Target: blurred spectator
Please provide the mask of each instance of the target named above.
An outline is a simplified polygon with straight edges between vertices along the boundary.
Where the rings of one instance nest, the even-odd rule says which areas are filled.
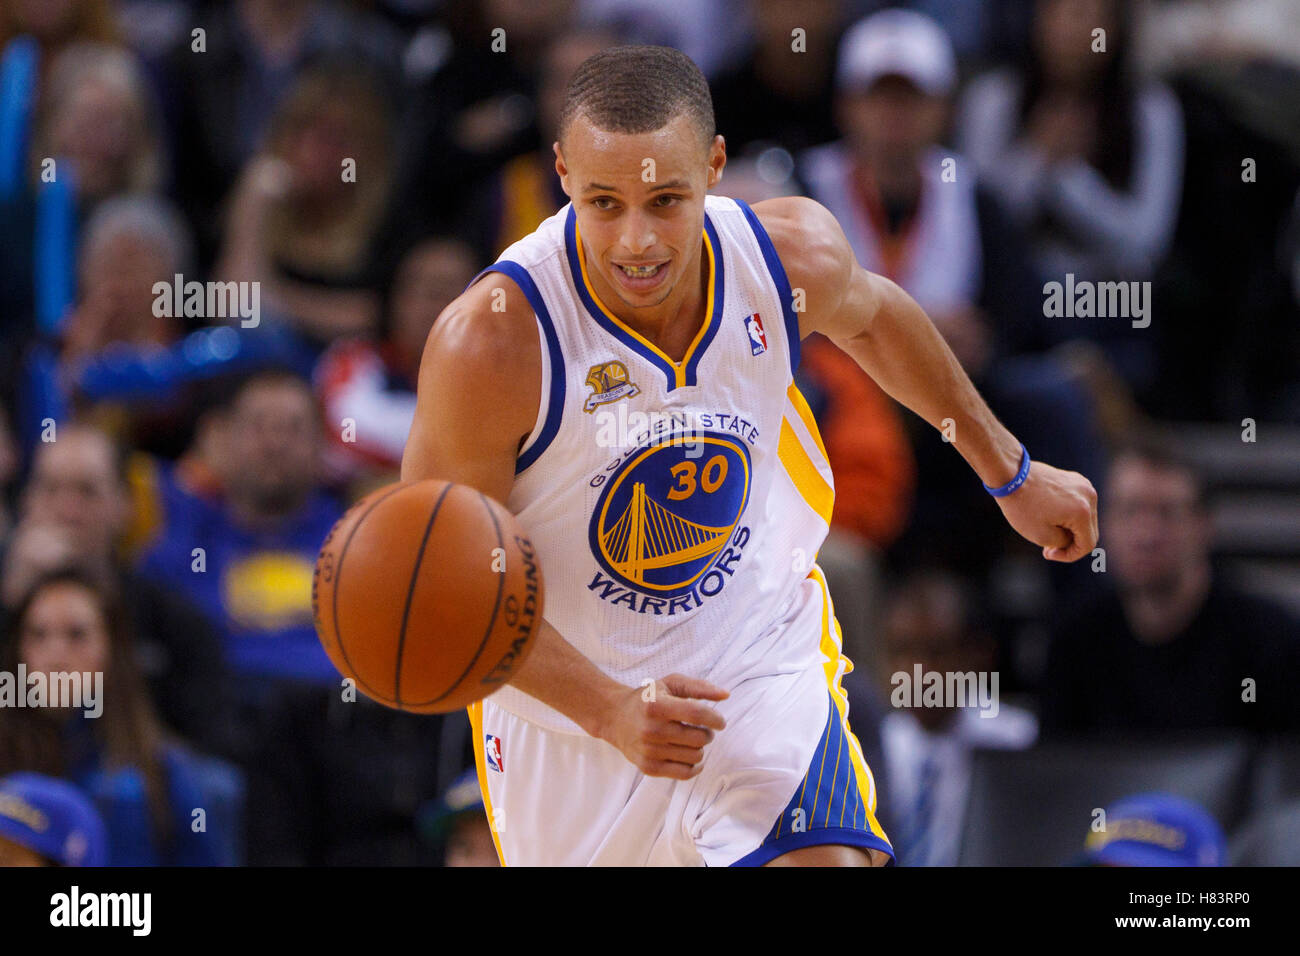
[[[229,714],[224,668],[217,633],[198,611],[181,596],[131,569],[120,553],[119,544],[131,507],[126,483],[124,455],[101,430],[67,422],[59,427],[56,441],[39,444],[21,500],[20,523],[6,544],[0,564],[0,588],[5,606],[14,607],[41,576],[72,561],[112,580],[123,602],[139,667],[162,718],[171,729],[206,749],[219,747]]]
[[[543,55],[555,38],[562,36],[575,24],[574,0],[475,0],[445,8],[445,30],[432,34],[436,56],[414,47],[408,51],[408,67],[420,62],[420,69],[408,69],[406,106],[399,125],[402,135],[398,191],[416,229],[421,233],[455,231],[477,189],[511,158],[536,151],[540,143],[536,96]]]
[[[959,143],[1031,238],[1032,257],[1040,282],[1065,282],[1068,274],[1085,281],[1148,280],[1167,251],[1178,217],[1184,161],[1184,134],[1181,110],[1174,94],[1159,81],[1137,79],[1130,70],[1131,6],[1118,0],[1038,0],[1035,6],[1029,62],[1023,71],[1000,70],[976,79],[967,90],[959,126]],[[1133,329],[1124,316],[1076,317],[1047,330],[1056,341],[1085,336],[1102,342],[1126,379],[1137,386],[1149,383],[1154,372],[1150,336]]]
[[[99,44],[79,43],[66,47],[50,68],[48,84],[39,100],[29,150],[27,188],[0,199],[0,220],[7,225],[0,235],[0,341],[14,341],[33,333],[37,321],[55,323],[61,315],[41,315],[42,310],[61,309],[59,286],[72,291],[72,248],[78,224],[101,200],[120,193],[152,191],[162,186],[163,157],[156,113],[141,69],[129,51]],[[46,236],[38,247],[38,234]]]
[[[230,3],[206,4],[194,25],[204,30],[205,48],[196,52],[189,27],[164,67],[161,83],[177,160],[175,171],[176,195],[199,235],[201,265],[211,264],[218,242],[219,205],[270,134],[274,116],[305,69],[324,60],[380,71],[392,87],[401,53],[401,38],[382,20],[352,4],[328,0],[236,0]],[[358,170],[358,185],[377,175],[377,169]],[[340,168],[335,161],[332,173],[337,177]]]
[[[981,186],[963,158],[938,145],[948,121],[950,98],[956,86],[956,65],[949,39],[933,21],[911,11],[889,10],[853,24],[841,44],[834,102],[842,140],[803,153],[799,167],[813,197],[828,207],[840,221],[862,266],[899,282],[923,306],[972,375],[982,374],[996,347],[1017,351],[1025,334],[1019,330],[1041,310],[1031,276],[1024,271],[1023,253],[1014,246],[1019,237],[996,201]]]
[[[224,426],[227,456],[220,464],[225,495],[217,508],[203,508],[168,527],[141,559],[141,573],[191,599],[207,614],[222,633],[226,659],[236,674],[333,684],[338,676],[316,637],[310,606],[311,577],[320,544],[342,512],[338,504],[319,490],[321,425],[308,383],[289,373],[266,371],[253,374],[233,393]]]
[[[410,250],[399,264],[389,298],[384,337],[377,343],[357,338],[338,342],[323,355],[315,371],[315,386],[331,428],[329,451],[347,476],[368,475],[372,481],[386,476],[394,480],[414,415],[417,379],[425,342],[439,313],[466,288],[478,269],[470,247],[456,238],[427,239]],[[349,419],[355,424],[351,434],[344,435],[344,421]]]
[[[764,141],[794,153],[837,137],[832,111],[832,82],[836,67],[836,45],[844,17],[844,0],[813,0],[794,5],[778,0],[746,0],[755,33],[753,46],[739,63],[716,78],[711,84],[719,132],[726,138],[729,155],[739,156],[749,144]],[[802,49],[795,50],[794,28],[803,30]]]
[[[616,44],[618,35],[610,31],[593,29],[569,31],[551,41],[542,60],[536,103],[540,141],[536,150],[510,159],[484,183],[468,206],[462,227],[456,231],[473,243],[479,260],[486,263],[494,260],[510,245],[534,231],[539,224],[568,202],[555,169],[556,158],[553,147],[558,137],[559,114],[570,78],[579,65],[588,57]]]
[[[67,314],[61,326],[58,380],[49,387],[61,389],[72,403],[128,445],[157,453],[174,453],[175,444],[187,427],[188,404],[183,401],[153,402],[91,401],[79,390],[84,377],[98,368],[116,367],[130,355],[152,360],[181,339],[186,319],[158,308],[154,285],[164,281],[170,290],[175,275],[189,272],[194,247],[185,221],[167,201],[144,194],[110,198],[99,205],[85,226],[78,252],[78,291],[75,305]]]
[[[66,47],[51,66],[48,89],[42,95],[32,148],[32,167],[38,172],[44,159],[51,156],[58,162],[69,161],[79,197],[89,204],[119,192],[148,192],[163,186],[164,156],[156,106],[141,67],[129,50],[101,44],[80,43]]]
[[[150,196],[117,197],[102,204],[86,224],[79,252],[79,293],[77,305],[63,323],[63,359],[74,364],[95,357],[113,344],[159,348],[175,341],[182,331],[183,317],[157,314],[153,285],[161,281],[171,285],[174,274],[187,272],[192,260],[192,246],[185,222],[169,203]]]
[[[1053,357],[1015,355],[1027,344],[1041,310],[1015,229],[992,196],[980,186],[966,160],[939,146],[956,80],[955,59],[948,39],[934,22],[913,11],[887,10],[852,25],[842,43],[836,82],[836,115],[845,138],[804,152],[799,163],[811,195],[838,217],[861,265],[902,285],[923,307],[995,411],[1039,458],[1093,475],[1099,467],[1096,428],[1088,395]],[[908,536],[945,544],[948,553],[939,557],[975,568],[985,566],[1003,531],[1000,516],[980,500],[984,493],[941,436],[919,425],[914,439],[920,465],[916,517]],[[956,523],[975,519],[980,530],[959,537],[946,533]]]
[[[208,421],[221,456],[214,462],[223,496],[214,502],[178,495],[178,514],[141,558],[140,572],[192,599],[208,616],[222,635],[225,659],[234,676],[236,715],[230,753],[247,774],[249,861],[255,864],[322,862],[311,848],[318,840],[328,844],[330,832],[317,830],[326,794],[320,787],[339,779],[322,772],[309,731],[328,730],[321,747],[325,753],[357,753],[336,725],[320,723],[319,707],[340,678],[316,637],[311,608],[311,578],[321,542],[343,512],[339,504],[320,490],[321,422],[308,382],[285,370],[256,371],[231,390],[229,404]],[[341,786],[344,801],[356,789]]]
[[[1300,301],[1292,282],[1297,247],[1295,204],[1300,184],[1300,22],[1300,5],[1284,1],[1186,0],[1178,3],[1144,4],[1147,54],[1168,72],[1182,103],[1188,145],[1179,224],[1171,253],[1157,276],[1152,295],[1170,319],[1152,329],[1160,350],[1160,377],[1139,399],[1148,415],[1180,421],[1262,419],[1300,421]]]
[[[22,664],[29,675],[42,673],[50,686],[56,673],[102,674],[98,698],[101,713],[64,706],[14,709],[0,726],[0,773],[29,770],[71,780],[91,796],[102,814],[109,838],[109,865],[212,865],[222,862],[221,844],[226,839],[201,787],[201,778],[184,750],[169,741],[155,715],[136,666],[128,620],[113,592],[85,570],[63,569],[47,573],[35,582],[13,612],[2,648],[3,669],[14,675]],[[205,827],[193,826],[195,810],[204,810]]]
[[[379,313],[379,291],[385,279],[386,259],[383,224],[391,187],[391,118],[380,89],[364,71],[313,67],[298,79],[273,117],[266,151],[249,161],[231,196],[225,237],[215,271],[217,279],[260,282],[260,302],[273,321],[287,323],[308,346],[318,350],[340,335],[374,333]]]
[[[236,721],[231,753],[248,776],[248,860],[257,865],[344,865],[423,862],[408,831],[416,806],[437,791],[438,720],[395,712],[365,700],[349,700],[337,690],[340,679],[316,637],[311,608],[311,578],[320,544],[343,510],[320,489],[321,421],[307,382],[285,371],[257,371],[232,389],[228,406],[209,412],[204,465],[214,465],[221,492],[215,499],[176,497],[175,508],[189,510],[170,521],[142,560],[142,572],[196,601],[221,629],[227,662],[235,672]]]
[[[1219,824],[1206,810],[1190,800],[1169,793],[1145,793],[1123,798],[1105,808],[1104,821],[1100,827],[1089,832],[1081,862],[1091,866],[1144,867],[1227,866],[1227,843]]]
[[[420,832],[425,839],[443,850],[443,865],[447,867],[494,867],[500,865],[494,835],[489,824],[476,770],[471,768],[460,774],[436,802],[432,802],[421,808],[417,821]]]
[[[36,773],[21,772],[0,778],[0,868],[22,866],[105,866],[108,861],[108,841],[103,821],[93,803],[74,786],[63,781]]]
[[[971,752],[976,748],[1021,749],[1032,747],[1038,735],[1034,715],[999,699],[1000,687],[994,683],[995,646],[972,584],[941,571],[919,571],[906,576],[898,587],[890,589],[883,630],[895,710],[882,717],[881,736],[884,755],[883,777],[896,826],[891,833],[902,865],[956,865],[971,774]],[[969,699],[963,708],[954,700],[942,699],[934,706],[913,707],[913,688],[918,670],[921,675],[937,674],[945,687],[952,675],[972,675],[976,681],[987,681],[990,707]]]
[[[1165,250],[1174,228],[1181,178],[1183,142],[1180,109],[1171,92],[1161,83],[1134,78],[1128,58],[1132,42],[1129,7],[1114,0],[1037,0],[1029,62],[1023,73],[995,72],[973,81],[967,95],[960,130],[962,145],[1018,218],[1035,229],[1037,259],[1044,277],[1059,277],[1068,271],[1090,277],[1122,270],[1127,275],[1148,275]],[[1105,30],[1104,38],[1093,36],[1095,30]]]
[[[1053,637],[1040,706],[1045,734],[1160,731],[1235,727],[1262,732],[1300,729],[1300,699],[1292,691],[1300,672],[1300,628],[1282,607],[1243,592],[1214,571],[1210,559],[1211,525],[1203,486],[1195,471],[1172,450],[1154,441],[1136,442],[1115,457],[1101,495],[1102,546],[1106,554],[1106,593],[1078,607],[1062,607]]]

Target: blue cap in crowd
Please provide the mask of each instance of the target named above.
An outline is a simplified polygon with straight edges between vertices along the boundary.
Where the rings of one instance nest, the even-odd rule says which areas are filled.
[[[0,778],[0,837],[37,853],[54,863],[66,866],[103,866],[107,864],[108,842],[105,827],[92,801],[72,784],[40,774],[23,772]]]
[[[1084,862],[1096,865],[1131,866],[1226,866],[1226,842],[1223,832],[1213,817],[1196,803],[1168,793],[1145,793],[1124,798],[1105,809],[1105,829],[1090,833],[1085,843]]]

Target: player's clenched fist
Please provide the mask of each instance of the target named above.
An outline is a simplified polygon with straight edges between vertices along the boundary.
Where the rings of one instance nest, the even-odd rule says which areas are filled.
[[[1046,559],[1070,563],[1091,552],[1098,542],[1098,500],[1096,491],[1087,478],[1075,472],[1059,469],[1041,462],[1032,461],[1028,478],[1018,490],[997,500],[1009,524],[1025,538],[1041,546]]]
[[[617,696],[597,735],[616,747],[646,775],[686,780],[699,774],[705,747],[726,724],[720,713],[704,701],[722,701],[730,695],[726,690],[701,680],[672,673],[651,685],[629,688]]]

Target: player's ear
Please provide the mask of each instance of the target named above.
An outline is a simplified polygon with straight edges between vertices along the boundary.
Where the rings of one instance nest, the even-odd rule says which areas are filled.
[[[726,155],[725,140],[721,134],[715,134],[709,148],[707,182],[707,187],[711,188],[721,180],[726,163]]]
[[[564,161],[559,141],[558,140],[553,143],[553,151],[556,157],[555,165],[556,173],[560,178],[563,190],[566,195],[572,198],[572,193],[569,188],[567,168]]]

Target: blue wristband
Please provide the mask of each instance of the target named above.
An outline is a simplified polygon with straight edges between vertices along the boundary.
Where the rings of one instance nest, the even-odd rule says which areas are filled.
[[[984,489],[991,495],[999,498],[1009,495],[1020,487],[1025,481],[1029,475],[1031,460],[1028,452],[1022,442],[1022,458],[1019,470],[1015,477],[1003,486],[996,488],[983,484]]]

